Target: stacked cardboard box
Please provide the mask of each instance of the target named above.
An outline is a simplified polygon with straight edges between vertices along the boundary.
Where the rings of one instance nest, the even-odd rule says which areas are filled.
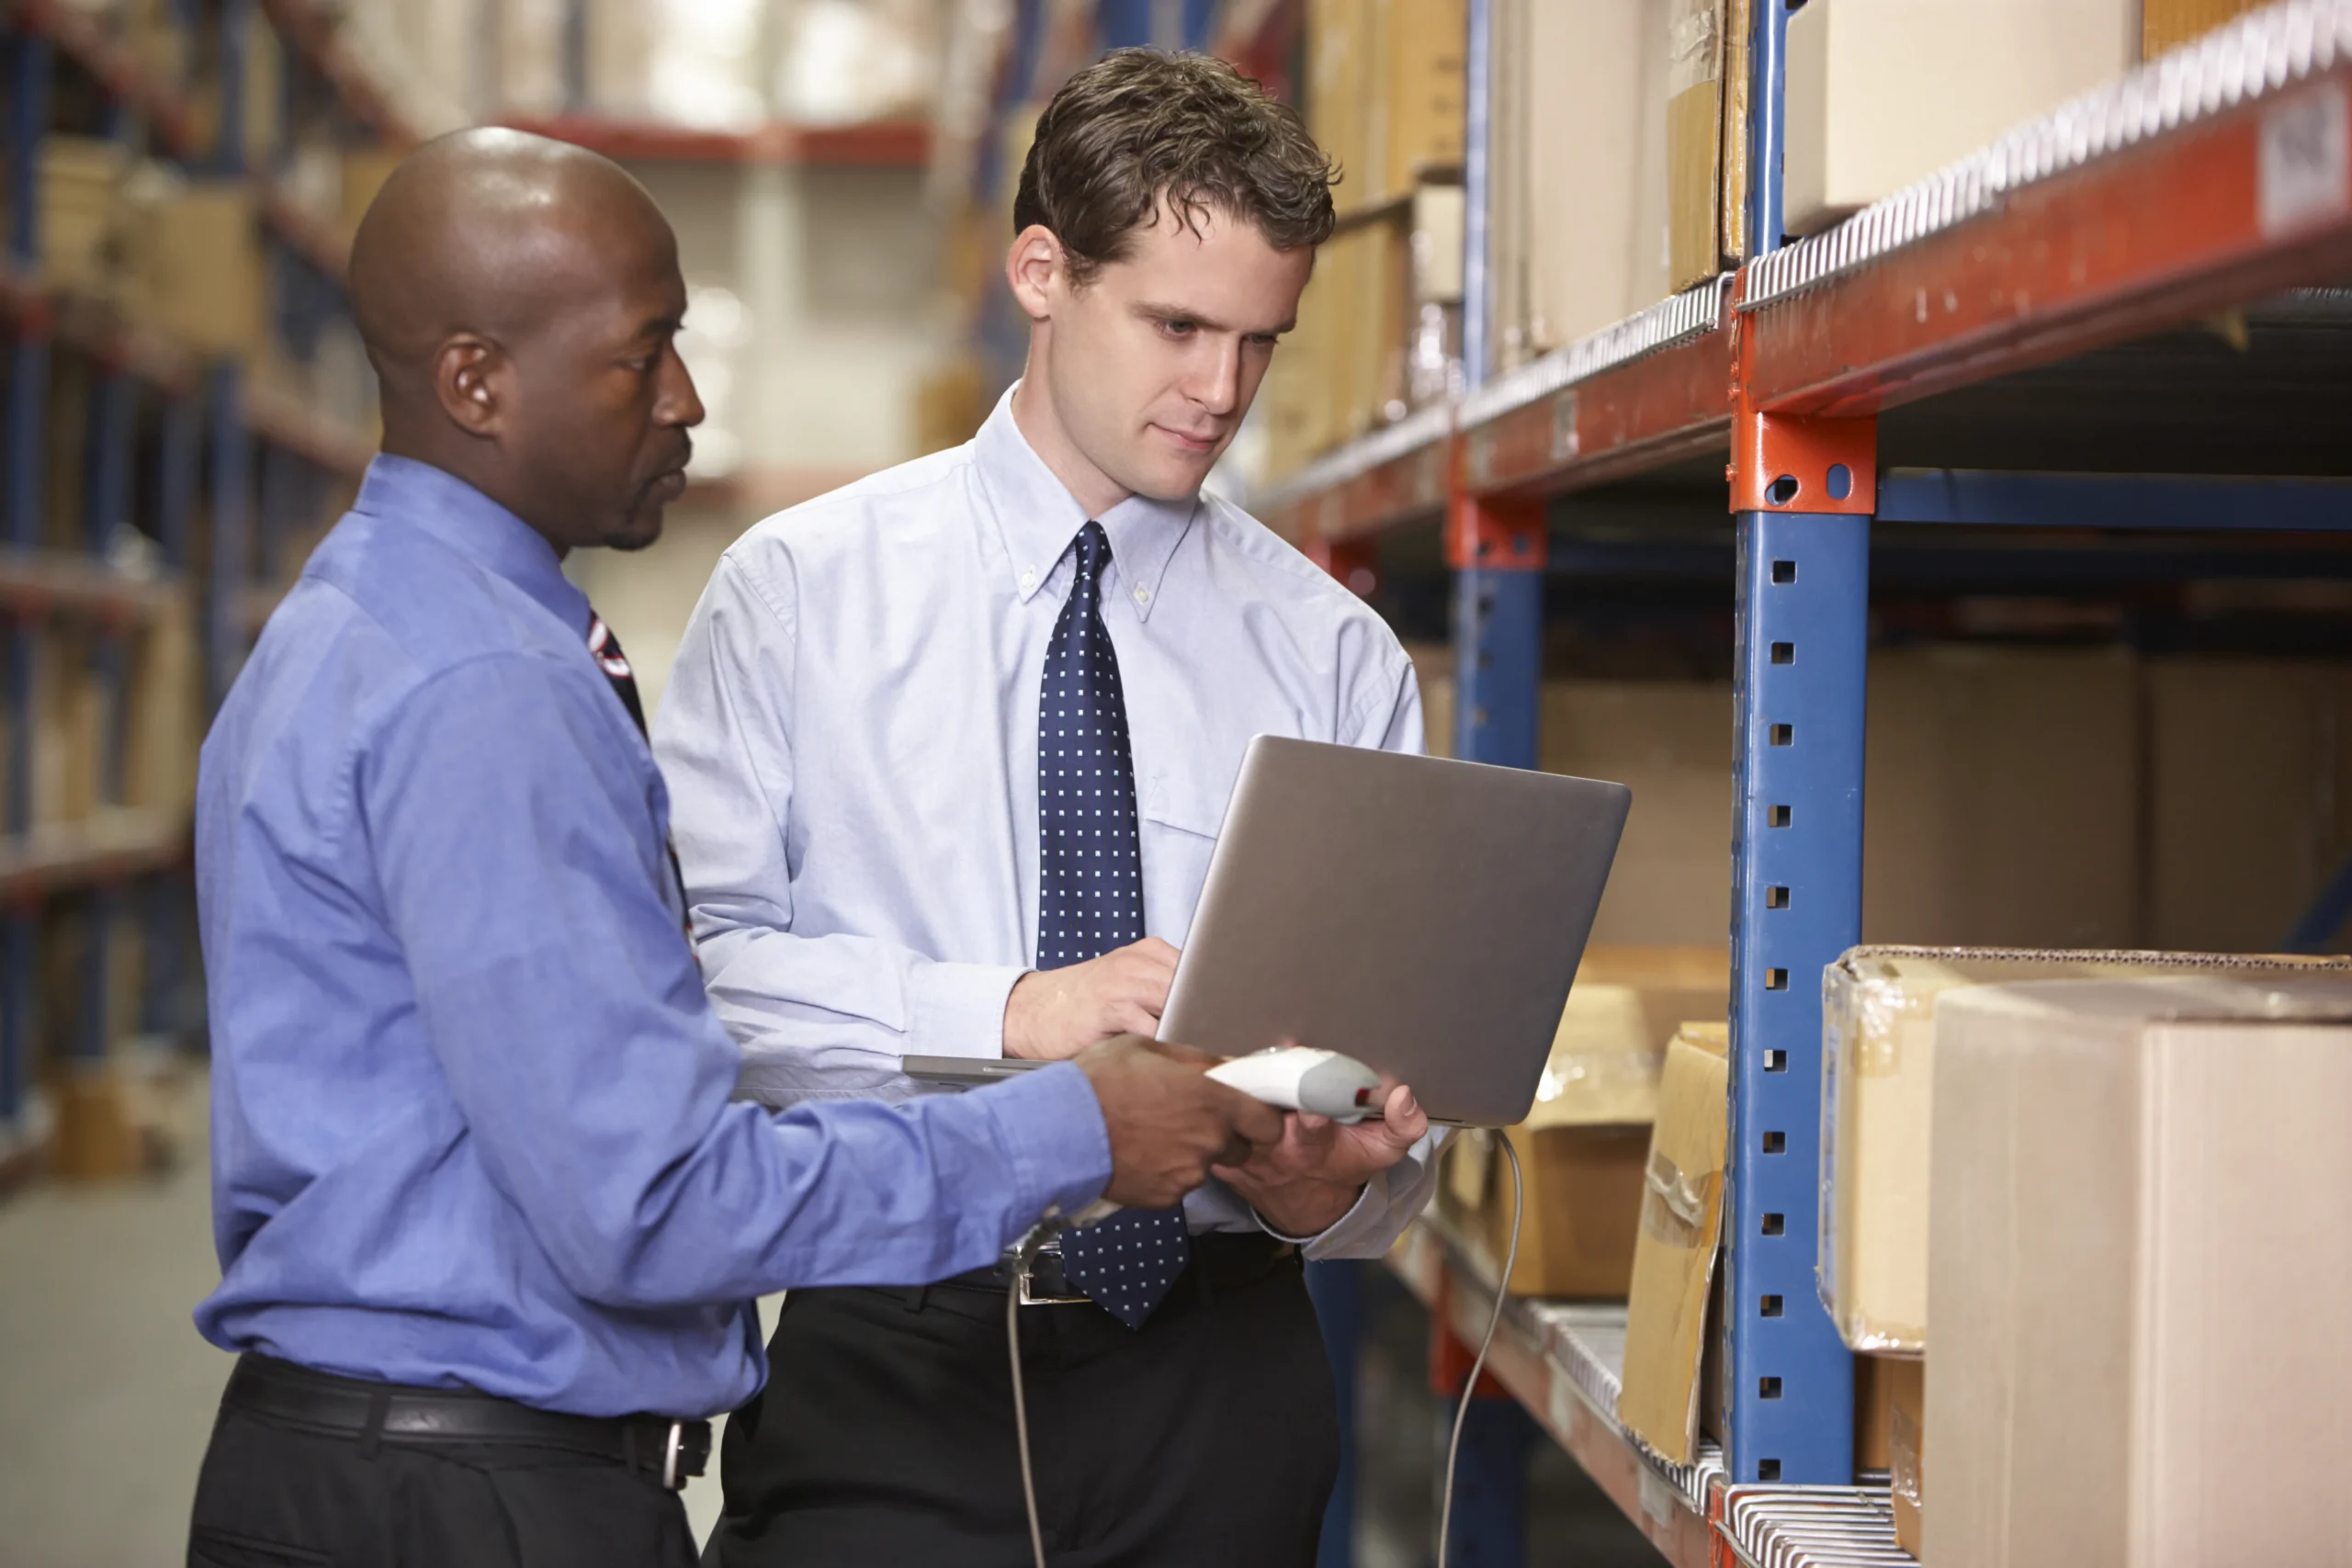
[[[2352,850],[2352,668],[2335,662],[2252,659],[2137,659],[2123,650],[1939,646],[1878,651],[1870,659],[1862,935],[1874,943],[2267,951],[2276,947]],[[1734,710],[1729,686],[1690,682],[1546,682],[1543,696],[1540,764],[1549,771],[1627,782],[1635,799],[1595,933],[1600,942],[1714,943],[1729,927]],[[1450,649],[1416,649],[1430,750],[1450,750],[1453,713]]]
[[[1686,1021],[1716,1022],[1728,1012],[1728,960],[1723,949],[1595,948],[1585,953],[1529,1118],[1500,1134],[1471,1134],[1452,1140],[1439,1203],[1456,1228],[1482,1244],[1498,1268],[1510,1246],[1513,1216],[1508,1168],[1493,1139],[1507,1137],[1521,1160],[1525,1204],[1517,1260],[1508,1281],[1513,1294],[1612,1298],[1627,1293],[1639,1231],[1652,1121],[1658,1114],[1660,1080],[1670,1041]]]
[[[127,302],[133,315],[201,355],[248,358],[259,354],[267,338],[265,259],[250,188],[239,182],[189,183],[158,178],[132,202],[125,219]]]
[[[1929,1348],[1929,1263],[1931,1145],[1940,1018],[1947,1005],[1973,987],[2025,982],[2175,976],[2211,976],[2266,985],[2318,973],[2352,974],[2347,960],[2191,953],[1862,947],[1849,951],[1825,975],[1819,1284],[1822,1298],[1849,1348],[1917,1356]]]
[[[1307,112],[1310,130],[1343,173],[1338,198],[1343,213],[1408,195],[1430,172],[1455,168],[1462,163],[1465,128],[1467,15],[1465,0],[1312,0],[1307,16]]]
[[[2352,1559],[2339,1473],[2352,1356],[2340,1305],[2352,1286],[2352,1233],[2343,1222],[2352,1163],[2342,1111],[2352,1100],[2352,979],[2273,976],[2133,978],[1996,986],[1947,998],[1937,1021],[1929,1301],[1936,1341],[1926,1371],[1922,1460],[1934,1465],[1920,1556],[1928,1563],[2169,1568],[2218,1563],[2339,1563]]]
[[[2146,667],[2148,780],[2147,940],[2160,947],[2249,950],[2279,944],[2352,852],[2352,670],[2336,663],[2278,660],[2175,658],[2151,660]]]
[[[2137,0],[1812,0],[1789,17],[1786,53],[1785,221],[1790,233],[1814,232],[1990,143],[2010,129],[2121,75],[2141,55],[2141,7]]]
[[[1715,1264],[1720,1240],[1726,1149],[1729,1075],[1727,1026],[1691,1024],[1679,1031],[1668,1044],[1645,1168],[1641,1217],[1629,1295],[1625,1353],[1617,1416],[1635,1437],[1672,1463],[1691,1462],[1702,1427],[1701,1387]]]
[[[1668,119],[1669,60],[1677,0],[1599,0],[1571,7],[1535,0],[1504,0],[1494,8],[1497,69],[1493,82],[1490,239],[1495,313],[1490,331],[1499,368],[1509,369],[1657,303],[1670,291]]]
[[[116,279],[119,254],[119,220],[121,186],[128,166],[127,154],[119,142],[60,134],[43,136],[40,145],[39,196],[43,272],[51,285],[90,294],[107,293]]]

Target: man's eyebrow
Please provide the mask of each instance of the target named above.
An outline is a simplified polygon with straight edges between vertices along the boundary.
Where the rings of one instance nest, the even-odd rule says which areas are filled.
[[[1193,310],[1180,306],[1143,302],[1135,307],[1138,312],[1159,321],[1187,321],[1211,332],[1232,330],[1223,323],[1211,319]],[[1295,316],[1277,326],[1263,330],[1252,335],[1279,335],[1294,330],[1296,324]]]
[[[636,335],[640,338],[674,335],[683,329],[683,310],[670,312],[646,320],[640,325]]]

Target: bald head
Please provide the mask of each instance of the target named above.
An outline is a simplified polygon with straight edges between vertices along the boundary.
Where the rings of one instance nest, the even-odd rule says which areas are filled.
[[[365,215],[354,241],[349,282],[356,322],[390,398],[417,390],[434,349],[452,333],[470,331],[514,344],[561,309],[567,296],[596,284],[614,246],[668,248],[673,244],[667,223],[643,187],[616,164],[594,152],[546,138],[496,128],[457,132],[428,142],[398,166]]]
[[[456,474],[507,506],[563,549],[578,545],[643,546],[660,534],[662,505],[681,491],[690,429],[703,412],[672,343],[685,308],[673,234],[647,191],[618,165],[596,153],[527,133],[486,128],[442,137],[420,148],[392,173],[358,226],[349,267],[353,311],[381,385],[385,452],[420,459]]]

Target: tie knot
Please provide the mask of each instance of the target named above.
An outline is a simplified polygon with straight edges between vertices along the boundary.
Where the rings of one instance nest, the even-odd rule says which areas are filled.
[[[1106,533],[1099,522],[1090,519],[1081,527],[1073,540],[1077,573],[1080,582],[1097,582],[1111,553]]]

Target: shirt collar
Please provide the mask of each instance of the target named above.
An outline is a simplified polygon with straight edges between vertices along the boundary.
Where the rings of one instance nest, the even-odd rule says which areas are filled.
[[[518,516],[459,478],[424,462],[380,453],[371,461],[352,510],[421,529],[471,561],[512,583],[585,637],[592,613],[584,594],[562,574],[560,558],[549,541]]]
[[[1018,384],[1007,390],[974,440],[976,464],[992,507],[1018,599],[1025,603],[1042,589],[1088,516],[1031,446],[1014,421],[1011,404]],[[1132,495],[1096,518],[1104,527],[1118,578],[1139,618],[1148,620],[1169,566],[1202,503],[1197,494],[1171,502]]]

